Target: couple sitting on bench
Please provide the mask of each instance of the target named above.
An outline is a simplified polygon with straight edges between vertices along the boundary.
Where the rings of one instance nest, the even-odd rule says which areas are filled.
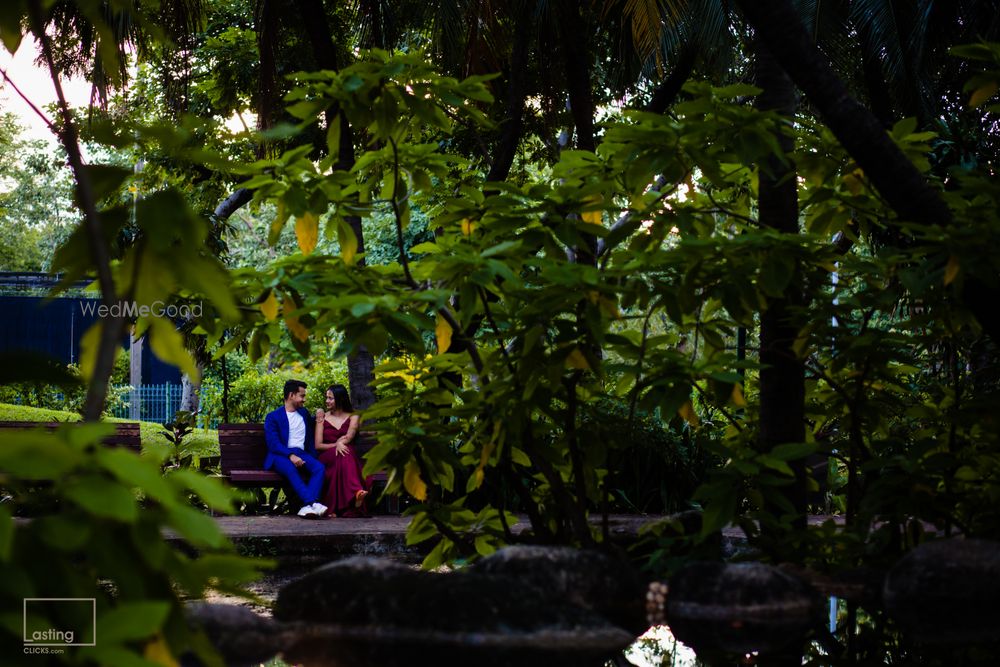
[[[306,382],[290,380],[284,384],[284,405],[268,414],[263,425],[268,453],[264,462],[264,469],[273,470],[286,479],[302,504],[298,516],[308,518],[366,516],[365,499],[368,493],[362,473],[362,465],[352,444],[358,430],[359,418],[353,411],[348,392],[342,384],[331,385],[326,391],[326,410],[318,409],[314,419],[303,406],[306,395]]]

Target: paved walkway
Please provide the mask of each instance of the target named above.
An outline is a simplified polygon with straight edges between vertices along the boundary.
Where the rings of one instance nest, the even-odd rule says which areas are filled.
[[[235,542],[243,553],[273,558],[283,563],[309,564],[351,555],[376,555],[412,562],[422,560],[423,554],[422,545],[412,546],[406,544],[405,532],[410,518],[397,515],[379,515],[363,519],[306,519],[291,515],[274,516],[223,516],[215,518],[222,531]],[[627,543],[635,539],[642,525],[663,518],[656,515],[610,515],[609,520],[609,532],[613,540]],[[724,530],[724,539],[734,544],[742,543],[746,539],[738,528]],[[526,517],[513,526],[515,533],[530,525]],[[595,516],[592,520],[599,523],[601,517]]]

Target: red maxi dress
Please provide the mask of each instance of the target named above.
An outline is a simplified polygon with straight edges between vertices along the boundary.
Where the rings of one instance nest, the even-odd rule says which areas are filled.
[[[356,495],[358,491],[367,489],[362,473],[363,467],[352,442],[348,446],[348,453],[339,456],[334,448],[323,450],[319,455],[319,460],[325,465],[324,480],[325,493],[322,502],[339,517],[363,517],[368,515],[364,500],[359,508],[355,506]],[[346,434],[350,427],[351,418],[346,418],[338,429],[325,420],[323,424],[323,443],[335,442]]]

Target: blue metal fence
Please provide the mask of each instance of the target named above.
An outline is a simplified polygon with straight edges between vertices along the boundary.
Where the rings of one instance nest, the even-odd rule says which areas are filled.
[[[112,410],[114,416],[119,418],[160,423],[168,422],[172,420],[180,405],[182,393],[182,384],[166,383],[164,384],[149,384],[131,388],[124,393],[122,402]]]

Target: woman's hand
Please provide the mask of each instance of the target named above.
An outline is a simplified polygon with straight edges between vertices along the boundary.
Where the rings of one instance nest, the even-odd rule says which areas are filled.
[[[320,409],[317,409],[315,415],[317,423],[318,422],[322,422],[325,418],[325,412],[322,408],[318,408]]]
[[[337,442],[334,446],[335,451],[338,456],[346,455],[349,451],[348,445],[342,442]]]

